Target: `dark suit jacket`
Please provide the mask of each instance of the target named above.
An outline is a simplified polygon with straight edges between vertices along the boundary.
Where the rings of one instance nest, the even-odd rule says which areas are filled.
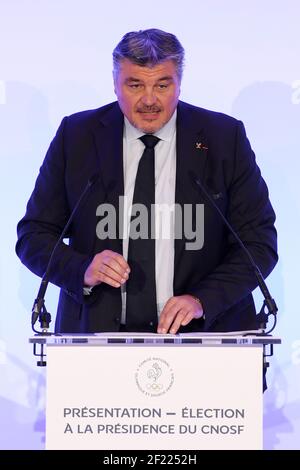
[[[204,306],[205,320],[194,320],[180,331],[226,331],[256,328],[255,310],[251,292],[257,285],[255,276],[239,246],[225,227],[218,214],[207,202],[190,176],[191,169],[201,180],[247,246],[264,276],[268,275],[277,262],[276,245],[275,216],[268,198],[268,192],[241,122],[222,114],[208,111],[179,101],[177,119],[176,202],[180,204],[205,204],[204,247],[197,251],[186,251],[184,238],[175,241],[174,295],[191,294],[198,296]],[[104,202],[113,203],[117,209],[119,195],[123,195],[123,173],[122,150],[123,116],[117,103],[112,103],[99,109],[83,112],[64,118],[42,164],[35,188],[28,203],[25,217],[18,223],[18,240],[16,250],[22,262],[39,277],[44,273],[51,251],[71,212],[91,176],[100,171],[101,176],[77,211],[69,231],[70,243],[61,245],[54,256],[50,280],[61,288],[56,323],[56,332],[84,332],[117,331],[120,323],[121,303],[121,290],[102,284],[97,286],[90,297],[83,297],[83,278],[86,269],[95,254],[105,249],[122,253],[122,241],[118,239],[101,240],[96,237],[96,207]]]

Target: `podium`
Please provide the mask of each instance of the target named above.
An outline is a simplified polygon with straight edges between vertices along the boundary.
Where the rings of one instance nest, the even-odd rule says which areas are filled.
[[[88,335],[39,336],[30,338],[35,354],[47,360],[46,441],[46,449],[135,449],[153,450],[208,449],[263,449],[263,395],[262,390],[263,362],[266,358],[266,350],[281,342],[277,337],[238,333],[219,333],[170,335],[122,333],[104,333]]]

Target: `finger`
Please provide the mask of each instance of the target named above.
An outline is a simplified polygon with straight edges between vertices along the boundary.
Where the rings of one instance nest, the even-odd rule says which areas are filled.
[[[186,310],[183,309],[179,311],[174,319],[174,320],[171,326],[170,331],[171,334],[176,334],[182,324],[182,323],[185,319],[187,315],[187,314]]]
[[[120,266],[121,270],[126,271],[129,273],[130,272],[130,268],[124,257],[118,253],[108,250],[105,251],[109,252],[105,255],[109,258],[113,260]]]
[[[174,319],[178,312],[179,312],[180,308],[176,302],[175,304],[165,310],[164,314],[161,314],[159,321],[157,332],[160,333],[164,334],[168,332],[171,324],[173,323]]]
[[[116,288],[120,287],[121,285],[122,284],[110,277],[106,274],[99,272],[98,272],[95,277],[96,277],[96,284],[104,283]]]
[[[181,309],[185,307],[186,303],[184,301],[181,296],[174,296],[169,299],[166,303],[161,313],[160,318],[161,323],[163,323],[164,322],[166,317],[173,313],[174,315],[174,309],[176,310],[175,314],[176,313]]]
[[[194,319],[194,315],[192,311],[190,311],[190,313],[189,311],[181,322],[182,327],[183,326],[187,326],[186,325],[191,322],[190,321]]]
[[[91,264],[98,270],[100,266],[104,263],[109,265],[112,263],[111,267],[121,274],[121,273],[125,272],[129,273],[130,269],[128,264],[122,255],[119,254],[110,250],[105,250],[101,252],[97,254],[96,254]]]
[[[110,278],[114,281],[120,284],[124,284],[128,278],[128,274],[125,272],[119,274],[116,270],[112,269],[109,265],[104,264],[99,268],[98,272],[105,275]]]
[[[123,265],[119,264],[119,261],[114,257],[106,256],[103,260],[102,266],[101,264],[98,270],[103,271],[103,266],[107,266],[112,270],[119,276],[121,276],[121,278],[125,278],[125,280],[127,280],[129,275],[129,266],[128,268],[124,268],[124,263]],[[128,267],[127,263],[126,264]]]
[[[174,304],[175,306],[177,302],[177,298],[175,297],[171,297],[166,303],[161,313],[160,318],[162,321],[169,312],[172,307],[174,307]]]

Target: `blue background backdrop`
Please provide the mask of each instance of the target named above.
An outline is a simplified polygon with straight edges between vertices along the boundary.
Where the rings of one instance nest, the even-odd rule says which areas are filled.
[[[14,253],[16,223],[22,216],[45,152],[63,116],[81,110],[100,106],[115,99],[112,83],[111,51],[126,31],[156,27],[175,33],[186,49],[186,62],[181,98],[196,105],[224,112],[243,120],[263,174],[268,184],[273,205],[277,213],[280,261],[267,281],[279,308],[279,320],[275,334],[282,337],[284,344],[276,347],[269,374],[269,388],[264,397],[264,445],[266,449],[300,449],[300,322],[298,294],[300,207],[299,187],[300,159],[299,127],[300,121],[300,35],[299,30],[300,4],[299,0],[225,0],[188,0],[181,2],[174,0],[143,2],[139,0],[118,1],[86,0],[0,0],[0,72],[1,246],[0,288],[1,298],[0,333],[0,449],[41,449],[44,444],[45,371],[37,369],[28,340],[31,334],[30,311],[40,281],[22,266]],[[55,315],[58,290],[52,285],[47,294],[47,308]],[[256,293],[257,308],[261,303],[261,295]]]

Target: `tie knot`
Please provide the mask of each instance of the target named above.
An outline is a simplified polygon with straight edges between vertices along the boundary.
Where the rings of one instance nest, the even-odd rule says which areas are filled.
[[[140,139],[144,144],[146,148],[153,149],[159,141],[160,139],[157,137],[151,134],[146,134],[142,136],[141,135]]]

